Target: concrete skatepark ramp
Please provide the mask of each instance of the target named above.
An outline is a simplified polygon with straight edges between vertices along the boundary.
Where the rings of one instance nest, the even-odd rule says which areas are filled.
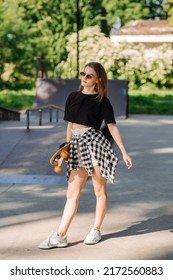
[[[79,89],[80,84],[80,80],[78,79],[46,79],[38,78],[36,84],[36,104],[37,106],[41,106],[51,104],[53,104],[63,108],[65,107],[65,102],[69,93],[70,93]],[[126,80],[108,80],[108,96],[113,106],[114,110],[115,116],[123,119],[128,117],[128,81]]]

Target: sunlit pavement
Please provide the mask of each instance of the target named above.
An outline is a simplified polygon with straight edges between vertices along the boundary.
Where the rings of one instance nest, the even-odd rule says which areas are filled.
[[[30,132],[26,131],[26,120],[24,114],[19,122],[5,121],[0,123],[0,248],[0,258],[6,260],[13,259],[30,259],[34,260],[45,259],[55,259],[70,260],[74,259],[141,260],[148,260],[173,259],[173,174],[172,170],[173,162],[173,116],[165,116],[132,115],[126,120],[118,120],[118,124],[126,146],[133,159],[134,167],[129,172],[124,164],[120,153],[115,144],[114,147],[119,158],[116,176],[116,181],[114,185],[108,183],[108,211],[102,227],[102,241],[96,245],[89,246],[82,243],[94,220],[95,200],[91,179],[87,181],[80,198],[78,212],[68,232],[69,247],[63,249],[41,250],[37,248],[38,244],[46,238],[52,230],[56,231],[60,220],[64,204],[67,184],[65,174],[65,165],[62,173],[58,175],[54,173],[53,168],[49,162],[49,158],[56,150],[59,144],[64,141],[66,124],[62,121],[49,123],[45,117],[42,126],[38,126],[37,116],[31,119]]]

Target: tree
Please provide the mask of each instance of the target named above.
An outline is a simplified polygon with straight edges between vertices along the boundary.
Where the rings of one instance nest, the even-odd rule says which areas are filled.
[[[168,19],[170,24],[173,25],[173,0],[165,0],[164,5],[164,10],[166,11],[168,15]]]
[[[19,0],[19,7],[21,7],[23,11],[23,20],[27,23],[28,27],[29,39],[29,44],[32,50],[33,59],[36,59],[38,57],[45,57],[49,65],[49,69],[53,70],[55,65],[62,60],[66,58],[66,53],[65,49],[66,39],[67,34],[76,31],[76,21],[75,23],[76,16],[75,5],[74,1],[48,0]]]
[[[140,0],[142,1],[134,0],[120,0],[122,1],[117,0],[111,1],[113,0],[103,0],[103,4],[101,4],[105,7],[106,11],[106,20],[111,30],[115,25],[121,26],[125,24],[129,21],[131,20],[144,19],[149,19],[164,18],[166,17],[166,13],[163,9],[163,0]]]
[[[115,47],[109,38],[105,36],[105,34],[101,32],[100,26],[91,26],[93,27],[88,27],[84,29],[79,32],[80,40],[79,48],[80,54],[80,69],[83,69],[85,63],[92,61],[97,61],[103,64],[108,74],[108,78],[112,78],[111,68],[114,64],[115,54]],[[75,33],[68,36],[68,41],[67,45],[68,57],[66,61],[62,61],[61,63],[57,65],[56,70],[58,77],[65,78],[76,78],[76,61],[77,57],[76,46],[76,33]]]
[[[0,0],[0,80],[1,84],[3,83],[2,78],[4,71],[9,72],[9,75],[7,72],[7,77],[11,75],[11,81],[20,79],[20,71],[24,77],[25,73],[27,76],[27,66],[24,67],[24,61],[26,62],[27,55],[25,42],[27,35],[26,31],[26,27],[24,23],[21,18],[22,11],[18,7],[17,3],[15,1],[11,2],[11,0],[5,0],[7,1]],[[7,78],[4,80],[8,80]]]
[[[149,9],[149,19],[166,19],[167,17],[167,13],[164,9],[164,0],[146,0],[146,5]]]
[[[54,70],[56,65],[68,58],[68,52],[66,48],[67,40],[67,36],[76,32],[77,28],[76,18],[77,16],[77,0],[70,1],[68,0],[20,0],[16,1],[12,0],[0,0],[0,76],[4,78],[4,70],[6,74],[9,67],[11,81],[17,81],[31,79],[35,78],[36,68],[36,62],[38,58],[46,61],[49,72],[49,77],[55,76]],[[119,21],[123,24],[132,19],[149,18],[162,17],[162,0],[140,0],[142,1],[133,0],[79,0],[80,18],[80,30],[92,26],[98,26],[105,35],[109,36],[111,28]],[[82,36],[82,31],[79,35]]]
[[[99,26],[101,30],[105,35],[109,36],[110,30],[109,25],[108,27],[106,15],[107,14],[106,9],[102,2],[104,1],[102,0],[79,0],[80,12],[80,29],[82,29],[86,28],[90,26]]]
[[[61,61],[66,59],[67,57],[66,45],[67,41],[66,36],[76,31],[77,27],[76,19],[77,15],[76,5],[76,1],[58,0],[19,0],[19,7],[23,9],[23,15],[22,19],[27,23],[28,27],[29,40],[28,44],[29,44],[32,50],[34,50],[33,54],[33,58],[40,57],[45,57],[48,64],[48,68],[54,70],[55,65],[56,65]],[[108,33],[108,30],[104,18],[105,9],[101,5],[103,0],[79,0],[80,18],[80,29],[90,26],[99,25],[101,29]]]
[[[76,18],[77,14],[76,7],[76,1],[63,0],[20,0],[16,1],[10,0],[0,0],[2,11],[0,14],[2,25],[1,24],[2,33],[5,32],[4,39],[0,41],[2,42],[1,48],[5,50],[3,41],[7,46],[9,40],[8,51],[4,51],[4,56],[6,53],[6,60],[1,60],[1,73],[3,73],[7,57],[9,62],[14,62],[14,68],[19,67],[22,73],[27,72],[30,77],[35,76],[36,60],[44,60],[48,63],[47,67],[49,70],[49,76],[54,76],[54,69],[56,65],[67,58],[66,44],[68,35],[76,32],[77,27]],[[80,16],[80,30],[87,26],[93,26],[98,24],[103,30],[107,30],[106,21],[104,19],[105,9],[101,6],[102,0],[79,0]],[[11,51],[15,54],[10,55]],[[13,44],[14,38],[16,43]],[[23,69],[23,65],[25,65],[25,69]],[[9,39],[6,41],[6,36]],[[21,48],[18,50],[18,45]],[[6,15],[8,12],[8,18]]]

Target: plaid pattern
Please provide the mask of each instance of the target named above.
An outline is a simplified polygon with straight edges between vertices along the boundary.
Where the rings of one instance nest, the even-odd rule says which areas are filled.
[[[109,141],[105,137],[101,131],[91,128],[81,136],[73,135],[70,144],[70,149],[68,162],[67,167],[67,179],[69,179],[71,169],[72,170],[79,170],[78,161],[78,148],[79,148],[81,159],[84,166],[87,171],[89,176],[92,176],[92,172],[93,168],[91,158],[91,153],[93,154],[99,165],[102,176],[109,180],[112,183],[114,183],[115,177],[115,171],[118,161],[118,159],[115,154]]]

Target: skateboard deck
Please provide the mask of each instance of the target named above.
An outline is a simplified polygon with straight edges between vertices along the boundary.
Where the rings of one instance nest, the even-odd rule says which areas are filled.
[[[50,164],[54,165],[55,167],[54,166],[54,171],[58,173],[62,171],[62,163],[68,160],[69,154],[70,144],[67,144],[61,148],[54,153],[53,155],[50,159]]]

